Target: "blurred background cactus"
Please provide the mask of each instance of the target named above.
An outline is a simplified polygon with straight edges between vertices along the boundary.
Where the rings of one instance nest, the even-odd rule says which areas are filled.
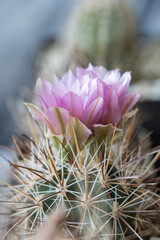
[[[62,77],[68,70],[69,69],[75,70],[76,66],[78,65],[82,67],[86,67],[88,64],[88,59],[84,53],[84,52],[75,48],[70,43],[65,41],[61,42],[56,41],[47,45],[41,50],[36,59],[35,64],[34,71],[35,75],[35,79],[40,76],[41,76],[41,78],[47,79],[51,81],[53,80],[53,76],[55,75],[59,77]]]
[[[131,70],[135,80],[138,76],[138,67],[135,63],[137,59],[137,51],[138,45],[137,38],[136,23],[130,4],[124,0],[101,0],[97,2],[96,0],[91,0],[87,1],[81,1],[73,11],[66,26],[66,31],[63,44],[60,42],[49,44],[47,48],[44,48],[37,58],[36,65],[37,72],[35,76],[47,76],[49,80],[53,74],[61,77],[70,67],[74,71],[77,64],[83,67],[87,67],[88,63],[91,62],[95,65],[104,65],[107,69],[120,68],[122,71]]]
[[[129,5],[127,1],[123,0],[107,0],[109,1],[102,0],[98,1],[94,0],[88,1],[81,1],[83,2],[74,13],[71,19],[71,25],[70,40],[75,47],[86,53],[88,57],[88,61],[92,62],[95,65],[102,65],[109,69],[115,68],[115,67],[119,68],[123,71],[133,68],[137,46],[136,26],[134,17]]]

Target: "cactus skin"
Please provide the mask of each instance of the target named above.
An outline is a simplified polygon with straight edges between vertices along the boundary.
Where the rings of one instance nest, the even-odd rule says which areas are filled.
[[[27,138],[19,138],[19,142],[14,139],[20,153],[16,163],[11,163],[15,175],[18,180],[13,187],[9,185],[10,190],[6,191],[6,202],[11,210],[10,217],[11,226],[9,230],[5,232],[4,239],[11,239],[11,235],[16,239],[32,239],[37,236],[37,233],[50,213],[54,210],[63,209],[65,215],[64,222],[61,227],[64,234],[64,239],[95,239],[100,240],[109,239],[148,239],[151,235],[154,228],[154,234],[159,231],[159,215],[160,207],[158,191],[156,187],[160,180],[154,177],[155,171],[151,168],[160,155],[158,150],[148,152],[144,155],[141,151],[143,145],[134,146],[132,141],[133,125],[133,119],[118,137],[112,133],[111,140],[99,144],[96,140],[92,141],[82,148],[79,154],[75,154],[71,147],[67,150],[61,143],[56,149],[53,142],[47,136],[45,132],[37,136],[33,133],[34,141]],[[157,152],[157,154],[152,160],[151,156]],[[21,152],[22,144],[25,151]]]
[[[72,41],[74,46],[84,52],[85,52],[88,57],[89,61],[96,65],[102,65],[109,69],[115,68],[119,68],[123,71],[130,69],[133,71],[133,62],[135,61],[136,39],[136,35],[135,24],[133,19],[133,15],[129,7],[127,2],[123,0],[107,0],[109,1],[101,0],[99,1],[93,0],[88,2],[84,1],[84,4],[77,9],[76,16],[72,18],[73,26],[71,32],[70,40]]]

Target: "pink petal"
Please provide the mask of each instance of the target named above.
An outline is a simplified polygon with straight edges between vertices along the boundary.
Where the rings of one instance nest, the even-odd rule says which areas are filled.
[[[85,109],[83,120],[82,122],[89,128],[91,129],[93,124],[96,124],[99,120],[101,116],[102,112],[103,103],[103,99],[100,97],[96,99]]]
[[[75,93],[71,92],[68,92],[70,93],[65,94],[61,100],[60,107],[61,107],[68,110],[70,114],[72,117],[76,117],[81,120],[83,113],[83,105],[81,100],[79,96],[78,97]]]
[[[94,80],[93,78],[91,82],[91,79],[88,85],[88,93],[84,94],[82,100],[83,98],[83,107],[85,108],[89,106],[89,104],[99,97],[103,98],[104,97],[103,94],[104,96],[103,86],[103,82],[100,80],[96,78],[94,78]]]
[[[107,115],[108,111],[109,104],[110,94],[110,87],[106,85],[103,87],[103,106],[102,113],[101,117],[99,121],[100,124],[106,124]]]
[[[131,73],[129,72],[125,72],[120,79],[116,86],[118,95],[119,97],[123,95],[128,90],[131,79]]]
[[[87,69],[88,70],[89,70],[95,73],[96,73],[97,77],[98,76],[101,80],[107,72],[107,69],[102,66],[95,66],[97,67],[93,66],[90,62]]]
[[[70,120],[69,112],[66,110],[62,108],[60,108],[54,107],[56,108],[52,108],[48,109],[47,114],[47,116],[51,125],[54,130],[54,134],[58,135],[65,134],[66,132],[66,127],[68,123]]]
[[[53,92],[51,83],[45,80],[39,79],[38,79],[36,83],[36,85],[35,89],[37,97],[44,111],[46,112],[48,108],[53,107],[58,107],[60,102],[60,97],[54,92]]]
[[[54,91],[55,92],[61,97],[62,97],[68,92],[68,88],[65,83],[64,83],[55,76],[54,75],[54,80],[52,86],[52,88]]]
[[[107,85],[115,85],[118,81],[119,83],[120,76],[121,78],[120,70],[118,69],[113,70],[109,71],[104,75],[103,80]]]
[[[72,85],[70,89],[71,92],[73,92],[79,96],[80,94],[80,83],[77,78],[74,83]]]
[[[83,93],[89,94],[90,88],[90,80],[91,82],[89,75],[87,74],[80,79],[81,91],[81,95],[85,94]]]
[[[36,94],[41,95],[45,95],[43,96],[50,94],[52,87],[52,85],[49,81],[38,78],[36,82],[35,89]]]
[[[72,88],[70,87],[74,84],[75,80],[75,77],[70,69],[62,78],[61,80],[63,84],[64,83],[68,88]]]
[[[95,67],[90,63],[89,62],[87,70],[95,72],[96,68],[97,67]]]
[[[140,99],[141,95],[140,93],[128,93],[127,95],[126,93],[120,101],[121,112],[122,111],[124,113],[128,111],[136,104],[139,99]]]
[[[77,67],[75,73],[76,78],[80,79],[82,77],[87,73],[86,70],[80,67]]]
[[[45,100],[49,99],[49,97],[51,90],[51,83],[45,80],[43,80],[39,78],[38,80],[37,78],[35,89],[36,94],[37,98],[41,105],[44,111],[46,111],[46,110],[48,106],[47,101]]]
[[[53,134],[54,132],[54,130],[47,116],[37,107],[30,103],[25,103],[25,104],[27,107],[29,111],[34,119],[42,122],[49,128],[50,128],[50,130]]]
[[[108,101],[109,102],[104,104],[107,104],[108,109],[107,116],[105,121],[105,125],[106,124],[110,123],[114,125],[119,122],[119,121],[121,118],[121,113],[122,115],[119,103],[119,101],[116,91],[113,86],[110,86],[109,96]]]
[[[97,72],[93,69],[96,67],[94,67],[90,64],[87,69],[82,69],[84,68],[78,67],[76,69],[76,78],[80,78],[79,79],[86,75],[90,75],[89,76],[91,79],[93,78],[96,78],[97,76]],[[90,69],[91,67],[92,69],[93,70]]]

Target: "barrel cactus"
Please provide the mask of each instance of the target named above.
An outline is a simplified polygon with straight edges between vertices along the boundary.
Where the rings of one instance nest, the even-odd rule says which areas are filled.
[[[137,57],[137,49],[136,26],[133,13],[131,10],[128,2],[124,0],[102,0],[98,1],[94,0],[90,0],[86,1],[81,1],[70,15],[69,21],[66,25],[66,32],[63,40],[58,40],[44,48],[37,57],[35,65],[36,78],[37,75],[52,81],[53,74],[62,77],[67,70],[70,69],[75,70],[76,66],[79,65],[86,68],[90,61],[96,65],[103,65],[108,69],[119,68],[123,71],[132,70],[134,78],[137,78],[138,72],[138,64],[135,64]]]
[[[14,162],[10,162],[16,182],[13,186],[1,180],[4,185],[8,187],[1,198],[1,202],[6,208],[6,213],[10,216],[8,221],[4,224],[4,234],[2,239],[34,239],[51,240],[60,235],[57,239],[75,239],[79,240],[92,239],[100,240],[107,239],[147,239],[154,234],[159,234],[159,217],[160,205],[157,185],[159,181],[153,166],[160,156],[160,151],[156,149],[143,151],[148,137],[138,144],[134,143],[135,133],[134,124],[137,110],[131,110],[140,97],[140,93],[126,93],[131,79],[130,73],[120,74],[117,69],[108,72],[104,67],[94,67],[90,64],[87,69],[77,68],[75,74],[70,71],[64,75],[61,81],[57,77],[53,83],[39,79],[36,85],[36,94],[42,110],[31,104],[26,104],[36,122],[30,122],[31,136],[18,137],[13,139],[17,149],[17,156]],[[46,233],[44,225],[49,215],[55,211],[56,219],[52,218],[56,225],[51,230],[52,234]],[[59,210],[62,210],[59,217]]]
[[[54,74],[59,77],[62,77],[68,69],[70,69],[74,71],[77,65],[79,65],[85,68],[88,64],[88,60],[87,56],[83,52],[78,49],[74,48],[69,42],[65,41],[58,41],[53,43],[52,43],[43,48],[36,58],[35,67],[34,65],[35,78],[39,77],[40,76],[45,79],[47,79],[51,81],[53,80],[53,76]]]
[[[104,65],[107,69],[111,69],[117,67],[124,71],[129,69],[134,70],[135,52],[137,48],[136,33],[136,28],[133,14],[127,1],[123,0],[107,0],[109,1],[102,0],[98,1],[94,0],[88,1],[82,1],[82,5],[77,7],[77,11],[74,10],[75,14],[72,15],[70,24],[67,29],[67,36],[70,28],[70,40],[74,46],[75,46],[86,53],[90,62],[94,63],[96,65]]]

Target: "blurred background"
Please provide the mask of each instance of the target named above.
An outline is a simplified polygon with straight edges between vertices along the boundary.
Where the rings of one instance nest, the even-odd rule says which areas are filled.
[[[89,0],[85,1],[81,0],[16,0],[12,1],[8,0],[0,0],[0,70],[0,145],[4,145],[8,146],[11,142],[10,135],[16,132],[25,132],[25,108],[23,104],[24,101],[32,101],[35,81],[37,77],[45,78],[51,81],[54,74],[61,77],[70,67],[73,71],[76,65],[86,67],[90,61],[95,65],[104,65],[108,70],[116,67],[120,68],[122,72],[128,70],[132,71],[132,88],[142,92],[142,103],[139,105],[143,112],[151,112],[143,123],[149,130],[153,129],[157,137],[153,140],[157,146],[160,129],[159,123],[160,117],[160,44],[160,0]]]

